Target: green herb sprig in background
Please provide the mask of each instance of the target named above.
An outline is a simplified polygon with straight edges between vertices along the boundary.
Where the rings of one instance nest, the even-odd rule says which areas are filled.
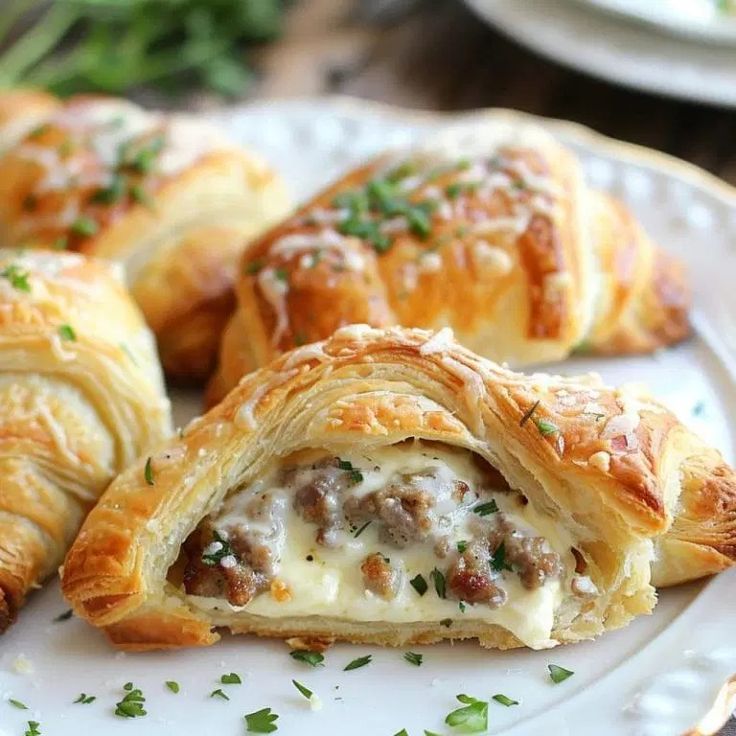
[[[121,95],[130,93],[131,89],[149,87],[173,95],[197,86],[228,96],[242,95],[254,77],[245,59],[246,48],[274,38],[279,34],[284,0],[51,0],[5,0],[0,18],[0,88],[19,86],[45,87],[58,94],[98,91]]]

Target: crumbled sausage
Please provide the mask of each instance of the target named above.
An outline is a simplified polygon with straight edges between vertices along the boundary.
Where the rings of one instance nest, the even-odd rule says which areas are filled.
[[[263,543],[260,535],[245,530],[241,527],[230,527],[217,532],[226,534],[230,553],[210,565],[205,561],[206,551],[215,541],[215,529],[212,523],[207,521],[191,534],[182,547],[188,559],[184,574],[184,587],[188,594],[210,597],[226,598],[231,604],[239,606],[246,605],[255,595],[268,588],[274,573],[274,562],[271,550]]]
[[[400,548],[426,540],[432,528],[431,510],[435,504],[435,499],[431,492],[421,487],[418,479],[423,478],[434,477],[431,471],[424,474],[402,474],[397,481],[391,483],[383,489],[369,493],[361,498],[351,497],[345,502],[345,514],[354,523],[370,520],[376,520],[382,523],[381,538]]]
[[[540,587],[550,578],[556,578],[560,576],[562,569],[561,559],[557,553],[545,550],[546,540],[541,537],[523,537],[517,532],[513,532],[504,539],[506,560],[519,575],[522,583],[526,589],[536,589]]]
[[[345,471],[339,468],[336,459],[331,459],[320,462],[308,469],[295,468],[285,471],[284,484],[296,486],[293,503],[294,508],[303,519],[318,526],[316,538],[319,544],[330,547],[336,545],[337,533],[344,525],[344,516],[342,506],[342,495],[348,483]]]
[[[361,571],[366,589],[387,600],[389,600],[395,597],[399,580],[399,574],[391,565],[389,560],[379,553],[372,553],[366,557],[361,565]]]
[[[492,607],[499,607],[505,603],[507,596],[505,590],[496,583],[490,563],[490,552],[488,544],[482,540],[477,540],[467,545],[465,550],[450,567],[446,576],[447,587],[454,598],[470,603],[486,603]]]
[[[544,538],[537,536],[524,536],[514,526],[505,514],[498,512],[488,520],[476,523],[475,528],[479,529],[485,522],[486,526],[485,534],[491,554],[495,553],[503,543],[505,561],[519,576],[524,587],[528,589],[535,589],[542,586],[547,579],[559,577],[562,571],[562,562],[558,554],[550,550]]]

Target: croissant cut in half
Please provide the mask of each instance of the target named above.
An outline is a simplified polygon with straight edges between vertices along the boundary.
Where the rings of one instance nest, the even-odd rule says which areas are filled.
[[[0,251],[0,632],[12,622],[29,591],[58,569],[87,512],[113,477],[146,450],[171,434],[170,406],[164,388],[153,337],[123,284],[119,266],[73,254]]]
[[[123,263],[131,291],[157,337],[165,370],[171,378],[201,380],[208,375],[214,364],[221,333],[234,305],[232,290],[239,258],[248,240],[287,212],[288,203],[283,184],[260,158],[236,146],[210,124],[184,115],[150,112],[122,99],[80,95],[50,110],[44,120],[8,149],[0,161],[0,244],[11,247],[68,249]],[[0,115],[4,100],[19,118],[31,102],[13,104],[0,95]]]
[[[211,400],[219,400],[245,373],[263,365],[288,348],[326,338],[339,326],[363,322],[379,327],[394,325],[438,329],[450,325],[461,343],[487,358],[517,366],[560,360],[577,348],[602,354],[646,352],[675,342],[689,335],[689,291],[682,264],[653,243],[623,203],[585,184],[580,159],[543,129],[530,123],[512,123],[491,113],[434,135],[413,150],[392,152],[349,172],[248,248],[236,286],[239,305],[223,336],[219,368],[210,390]]]
[[[62,590],[78,614],[105,631],[117,646],[132,649],[212,644],[218,637],[213,627],[311,642],[338,639],[394,645],[476,637],[484,647],[546,647],[593,637],[653,610],[656,584],[671,584],[724,569],[736,559],[736,479],[732,470],[661,405],[637,392],[607,388],[597,377],[526,376],[506,370],[456,344],[449,331],[348,326],[324,342],[301,347],[247,377],[222,402],[151,458],[151,485],[142,459],[117,478],[91,513],[65,561]]]

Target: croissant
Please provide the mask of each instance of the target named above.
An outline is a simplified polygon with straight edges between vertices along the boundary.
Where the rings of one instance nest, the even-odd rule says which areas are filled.
[[[78,255],[0,250],[0,406],[4,407],[0,415],[0,633],[12,623],[27,594],[59,566],[84,517],[114,475],[146,449],[160,442],[171,430],[170,410],[152,336],[124,287],[118,267]]]
[[[247,249],[237,287],[238,307],[223,336],[219,368],[210,388],[210,401],[219,400],[243,374],[264,364],[286,349],[325,338],[341,325],[364,322],[378,327],[396,324],[429,328],[452,327],[461,343],[482,355],[517,366],[559,360],[579,348],[602,354],[650,351],[687,336],[689,294],[682,265],[655,245],[621,203],[585,185],[579,160],[538,126],[510,124],[493,118],[446,131],[414,151],[386,155],[347,174]]]
[[[146,112],[128,101],[100,97],[77,97],[66,103],[7,152],[0,162],[0,242],[7,246],[67,249],[121,262],[125,268],[130,289],[157,337],[165,372],[174,379],[198,381],[212,371],[221,333],[234,304],[232,289],[238,258],[247,239],[286,212],[287,202],[282,183],[262,161],[224,139],[216,129],[187,117]]]
[[[639,391],[607,388],[595,375],[575,378],[512,373],[458,345],[449,331],[348,326],[324,342],[300,347],[243,379],[221,404],[190,424],[180,436],[116,478],[87,519],[64,564],[61,587],[77,613],[104,630],[115,645],[129,649],[207,645],[218,639],[214,627],[322,644],[335,639],[393,645],[475,637],[483,647],[544,647],[591,638],[652,610],[655,602],[654,582],[673,583],[721,570],[736,561],[736,476],[716,451],[705,447],[669,411]]]
[[[52,95],[42,91],[17,89],[0,92],[0,154],[15,144],[49,117],[60,104],[58,100]]]

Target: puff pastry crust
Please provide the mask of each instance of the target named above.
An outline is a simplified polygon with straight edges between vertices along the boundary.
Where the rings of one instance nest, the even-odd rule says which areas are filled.
[[[714,572],[734,563],[736,531],[735,477],[715,450],[706,448],[665,408],[634,389],[609,389],[594,375],[572,378],[538,374],[528,376],[508,371],[456,344],[449,329],[434,333],[418,329],[347,326],[324,342],[300,347],[242,380],[226,399],[152,456],[153,486],[146,482],[144,457],[115,480],[86,521],[64,564],[62,590],[78,614],[105,631],[116,646],[131,649],[208,645],[217,640],[216,627],[277,637],[299,637],[305,641],[342,639],[391,645],[474,637],[485,647],[548,646],[590,638],[653,609],[652,565],[656,582],[672,583]],[[342,587],[321,616],[299,612],[300,578],[305,564],[297,527],[290,527],[279,577],[243,606],[230,606],[212,593],[188,592],[203,568],[181,572],[182,555],[197,567],[198,559],[187,551],[210,519],[233,512],[230,505],[267,498],[265,479],[280,465],[297,474],[321,467],[363,485],[365,477],[344,457],[402,451],[408,463],[419,454],[407,440],[472,454],[509,486],[484,510],[506,509],[512,497],[540,529],[546,524],[548,541],[559,554],[546,571],[557,578],[554,604],[549,604],[546,636],[529,641],[521,633],[526,619],[483,617],[479,604],[454,613],[450,623],[429,604],[451,604],[432,591],[408,600],[409,617],[360,616],[361,604],[340,616]],[[316,448],[340,460],[300,467],[293,458]],[[380,557],[395,564],[411,550],[405,535]],[[224,554],[223,539],[196,552],[208,566]],[[286,492],[283,509],[307,503],[313,490],[299,498]],[[304,507],[301,518],[313,532],[317,512]],[[334,553],[324,575],[342,562],[342,547]],[[486,583],[468,583],[467,601]],[[510,558],[513,531],[505,538],[507,562]],[[422,505],[416,500],[402,507],[412,513]],[[220,561],[221,567],[235,567],[236,560]],[[366,476],[373,471],[366,460],[361,466]],[[501,573],[509,587],[514,573]],[[455,583],[447,572],[447,591]],[[313,554],[327,555],[324,544]],[[537,552],[549,549],[540,541]],[[371,558],[380,571],[381,559]]]
[[[100,97],[74,97],[10,149],[0,161],[0,242],[6,246],[65,248],[123,263],[130,289],[159,340],[162,362],[169,377],[198,381],[209,375],[214,364],[219,338],[233,306],[232,290],[238,258],[248,240],[285,213],[289,203],[280,180],[263,161],[232,144],[211,126],[188,117],[148,112],[127,101]]]
[[[480,118],[477,122],[445,131],[411,152],[389,154],[342,177],[249,248],[237,286],[238,308],[224,335],[218,372],[211,388],[212,401],[221,398],[244,373],[263,365],[283,350],[325,338],[343,324],[401,325],[437,329],[449,325],[463,344],[488,358],[518,366],[562,359],[578,348],[606,354],[649,351],[684,338],[688,333],[689,294],[682,265],[655,245],[622,204],[586,186],[578,159],[542,129]]]
[[[4,407],[0,415],[0,632],[12,622],[30,589],[37,586],[59,566],[84,517],[113,476],[134,460],[143,450],[161,441],[171,431],[170,408],[165,393],[153,338],[123,284],[119,267],[76,255],[0,250],[0,406]]]
[[[21,139],[36,128],[57,109],[60,104],[59,100],[52,95],[42,91],[35,90],[17,89],[0,92],[0,154],[17,143]]]

